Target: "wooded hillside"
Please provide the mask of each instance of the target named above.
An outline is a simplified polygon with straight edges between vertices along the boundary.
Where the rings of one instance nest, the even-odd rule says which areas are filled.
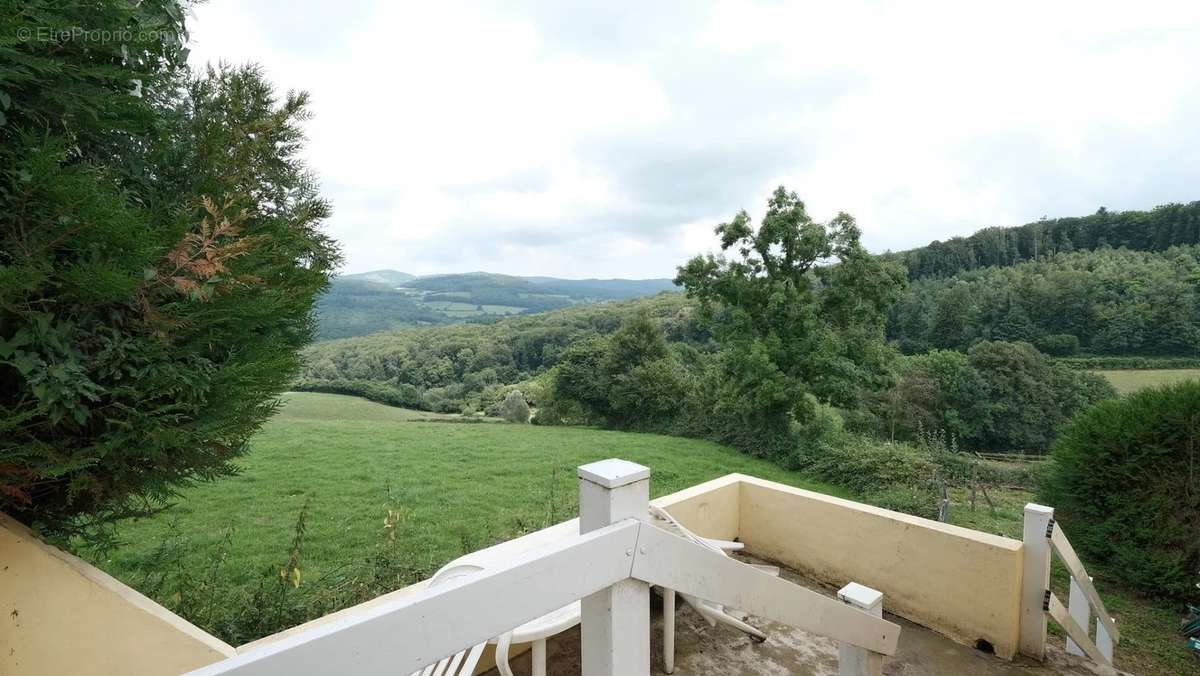
[[[907,267],[910,280],[932,277],[945,277],[963,271],[992,266],[1007,266],[1057,253],[1122,247],[1139,251],[1163,251],[1173,246],[1200,244],[1200,201],[1184,204],[1166,204],[1147,211],[1109,211],[1103,208],[1088,216],[1041,220],[1016,227],[994,227],[983,229],[967,237],[956,237],[944,242],[935,241],[926,246],[889,255]]]
[[[1176,246],[1161,252],[1104,249],[1055,254],[1010,266],[964,271],[947,278],[915,279],[890,314],[887,336],[905,353],[914,354],[936,349],[965,350],[980,340],[1028,341],[1054,356],[1068,356],[1081,351],[1103,355],[1152,355],[1195,356],[1200,350],[1200,301],[1196,286],[1200,280],[1200,246]]]

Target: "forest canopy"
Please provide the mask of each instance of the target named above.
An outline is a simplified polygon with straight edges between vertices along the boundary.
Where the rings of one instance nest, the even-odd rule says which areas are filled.
[[[1009,266],[1054,254],[1109,248],[1124,248],[1137,251],[1160,252],[1175,246],[1200,244],[1200,201],[1184,204],[1166,204],[1147,211],[1110,211],[1104,208],[1089,216],[1038,220],[1021,226],[984,228],[967,237],[957,237],[943,242],[935,241],[927,246],[887,255],[906,266],[910,280],[932,277],[945,277],[963,271],[996,266]]]
[[[1196,356],[1200,351],[1200,246],[1175,246],[1159,253],[1106,248],[1050,255],[1011,266],[964,271],[947,278],[933,277],[914,281],[890,311],[887,336],[906,354],[919,354],[935,348],[965,351],[977,342],[989,340],[1027,341],[1052,356],[1069,356],[1081,351],[1101,355],[1149,355]]]

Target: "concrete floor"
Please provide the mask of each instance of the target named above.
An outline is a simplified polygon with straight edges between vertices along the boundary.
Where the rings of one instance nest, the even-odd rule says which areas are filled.
[[[752,617],[748,621],[764,630],[769,638],[761,644],[727,625],[711,626],[680,599],[677,607],[675,675],[680,676],[783,676],[791,674],[807,676],[836,676],[838,647],[832,640]],[[897,655],[885,658],[884,673],[890,676],[944,675],[1017,676],[1045,676],[1049,675],[1086,676],[1112,675],[1119,673],[1067,654],[1057,647],[1051,646],[1047,661],[1039,663],[1023,658],[1010,662],[953,641],[928,629],[892,615],[885,616],[902,627]],[[548,676],[574,676],[580,673],[579,650],[579,631],[578,626],[548,641]],[[652,594],[651,673],[662,674],[661,600]],[[529,676],[530,656],[527,652],[511,661],[515,676]],[[831,596],[833,590],[814,584],[785,569],[783,577]],[[487,676],[498,674],[494,669]]]

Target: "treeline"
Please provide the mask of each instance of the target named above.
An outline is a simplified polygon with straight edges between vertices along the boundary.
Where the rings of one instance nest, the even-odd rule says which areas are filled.
[[[317,343],[305,350],[305,367],[296,384],[297,389],[355,394],[385,403],[441,412],[456,412],[466,408],[483,411],[497,406],[511,388],[540,374],[557,364],[564,351],[572,344],[612,333],[628,318],[642,312],[660,321],[672,340],[700,346],[711,340],[694,318],[695,310],[680,293],[665,293],[650,298],[599,305],[585,305],[544,314],[512,316],[484,324],[471,323],[417,328]],[[526,396],[534,396],[535,385],[525,385]]]
[[[971,270],[948,277],[914,280],[889,313],[888,336],[905,354],[918,354],[934,349],[968,350],[975,343],[988,340],[1027,341],[1049,355],[1066,357],[1081,353],[1124,356],[1153,355],[1184,357],[1200,357],[1200,315],[1200,246],[1175,246],[1159,253],[1108,248],[1055,254],[1010,266]]]
[[[761,441],[761,430],[745,426],[746,403],[726,399],[732,391],[722,376],[722,352],[700,352],[687,345],[669,343],[659,325],[647,316],[633,316],[615,333],[574,344],[551,372],[550,388],[543,397],[536,421],[546,424],[595,424],[611,428],[707,438],[770,457],[787,466],[802,468],[812,460],[813,446],[836,438],[844,430],[891,441],[919,442],[925,435],[936,433],[963,449],[1041,453],[1048,449],[1059,428],[1077,412],[1116,393],[1103,377],[1055,363],[1028,343],[979,342],[967,353],[943,351],[898,359],[888,385],[876,390],[864,383],[838,408],[817,402],[813,415],[798,423],[783,447]]]
[[[1200,244],[1200,201],[1186,204],[1168,204],[1146,211],[1113,212],[1102,208],[1090,216],[1043,220],[1016,227],[994,227],[981,230],[967,237],[956,237],[944,242],[935,241],[926,246],[888,255],[906,266],[910,281],[931,277],[947,277],[963,271],[996,266],[1009,266],[1059,253],[1121,247],[1139,251],[1164,251],[1174,246]]]
[[[511,391],[518,388],[536,409],[535,424],[584,424],[712,438],[744,448],[754,448],[754,430],[747,429],[736,408],[720,402],[719,346],[701,320],[699,306],[679,293],[666,293],[652,298],[501,319],[487,325],[463,324],[419,328],[314,344],[305,351],[305,366],[296,389],[351,394],[393,405],[440,412],[495,411]],[[966,449],[1044,453],[1061,423],[1085,405],[1113,394],[1105,381],[1068,362],[1053,362],[1029,344],[987,341],[962,352],[945,350],[894,359],[890,375],[878,384],[864,383],[844,398],[854,405],[818,405],[807,432],[816,437],[829,430],[861,433],[889,441],[917,441],[922,434],[940,430]]]
[[[1111,356],[1088,356],[1056,359],[1056,363],[1080,370],[1142,370],[1165,369],[1200,369],[1200,358],[1177,357]]]

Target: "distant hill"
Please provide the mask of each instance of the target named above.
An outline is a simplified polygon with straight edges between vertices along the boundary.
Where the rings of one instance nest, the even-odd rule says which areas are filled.
[[[446,317],[440,313],[419,303],[417,299],[388,285],[364,280],[354,276],[336,278],[326,293],[318,300],[316,311],[318,323],[318,339],[342,338],[366,335],[375,332],[416,326],[446,323]]]
[[[1175,246],[1200,244],[1200,201],[1186,204],[1167,204],[1148,211],[1109,211],[1103,208],[1090,216],[1048,219],[1013,227],[993,227],[982,229],[969,236],[952,238],[944,242],[935,241],[923,247],[885,255],[906,265],[910,280],[932,277],[947,277],[963,271],[995,266],[1009,266],[1061,252],[1088,251],[1107,247],[1156,252]]]
[[[584,304],[636,298],[675,288],[670,279],[594,279],[576,280],[545,277],[521,277],[482,272],[420,276],[389,270],[341,276],[334,280],[330,290],[318,303],[319,339],[351,337],[406,327],[486,320],[506,315],[529,314]]]
[[[655,294],[665,290],[671,290],[676,287],[671,279],[659,278],[634,280],[628,279],[590,279],[574,280],[543,277],[531,277],[526,279],[542,287],[548,292],[565,294],[570,296],[601,297],[616,299],[633,298]]]
[[[416,278],[418,276],[407,273],[391,270],[379,270],[375,271],[341,276],[341,280],[351,280],[371,282],[393,286],[399,286]]]

